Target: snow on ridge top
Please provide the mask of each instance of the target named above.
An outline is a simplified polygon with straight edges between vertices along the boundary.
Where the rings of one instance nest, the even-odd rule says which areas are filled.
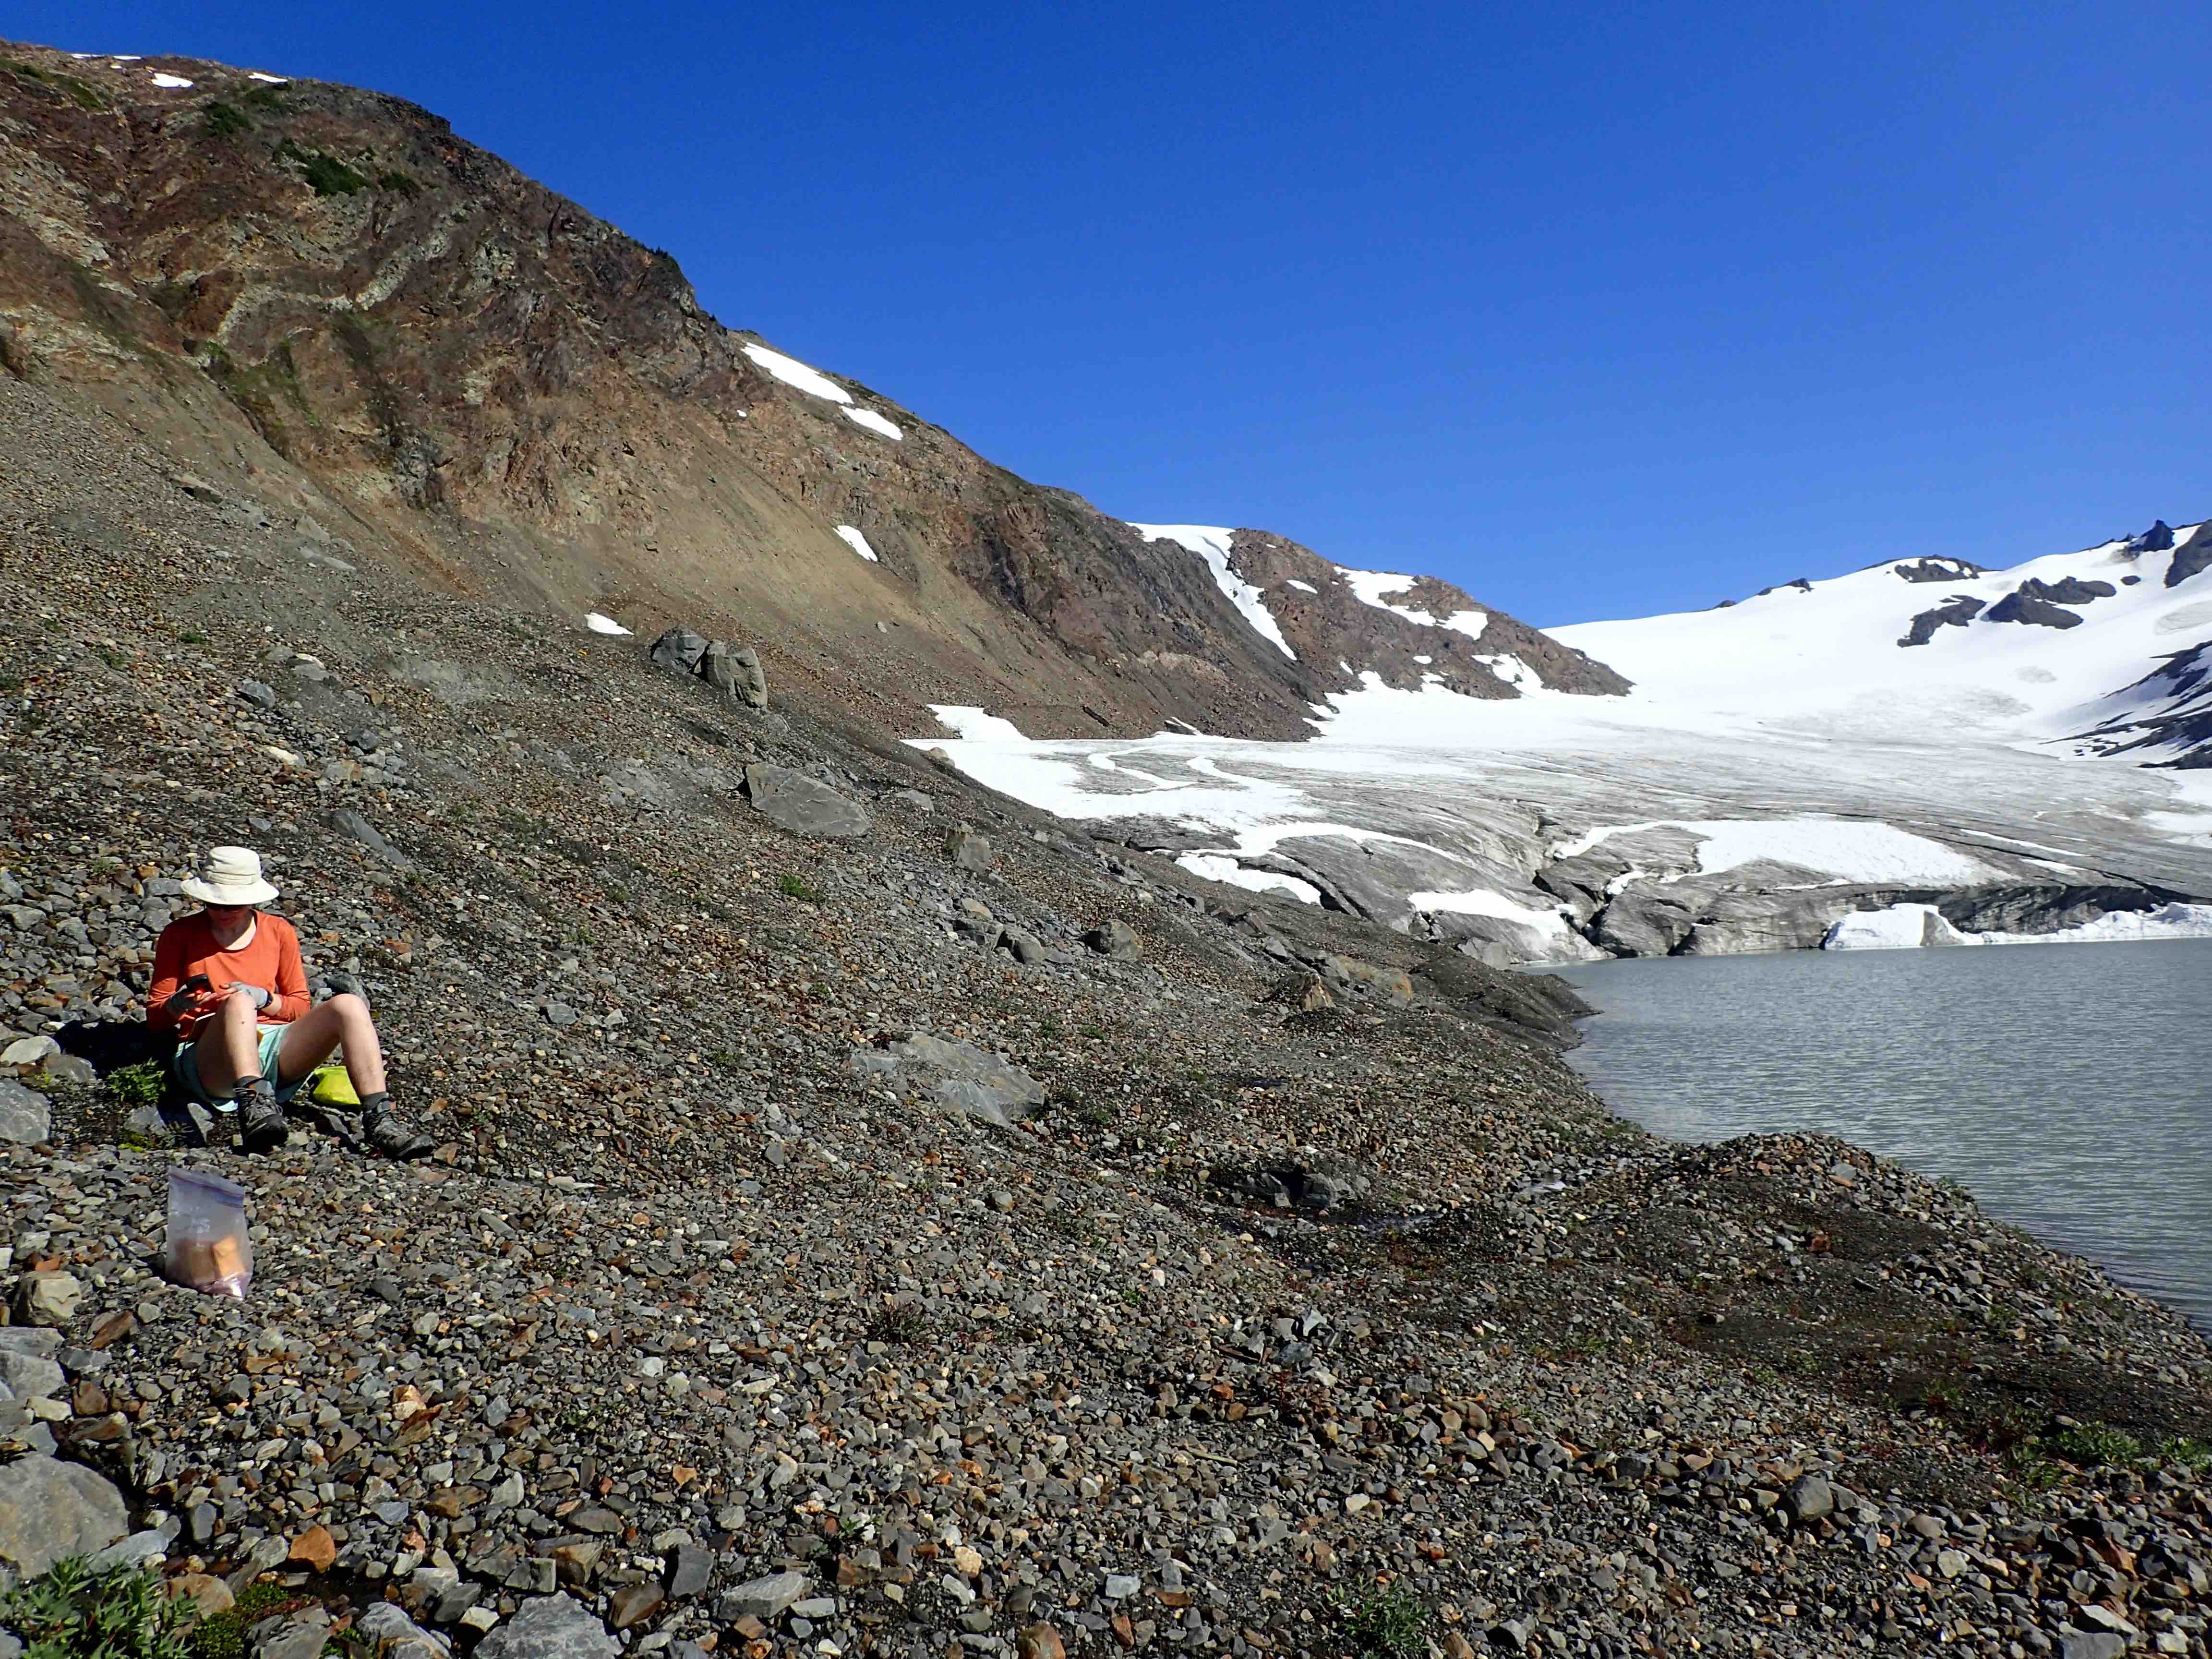
[[[745,356],[775,379],[813,396],[842,404],[852,403],[850,394],[824,374],[798,360],[761,344],[747,342],[741,347]]]
[[[902,441],[903,432],[899,426],[875,410],[848,404],[842,411],[847,418],[863,427],[895,441]]]
[[[190,79],[166,73],[157,72],[151,76],[152,83],[156,88],[167,89],[191,89],[196,84]]]
[[[1218,588],[1257,632],[1273,643],[1288,659],[1297,659],[1264,602],[1260,590],[1236,573],[1229,562],[1233,528],[1200,526],[1131,524],[1147,541],[1168,539],[1198,555],[1206,562]]]
[[[834,532],[848,545],[860,556],[871,562],[879,562],[878,556],[868,542],[864,533],[857,527],[848,525],[838,525]]]
[[[1338,565],[1338,571],[1362,603],[1425,626],[1440,627],[1462,633],[1473,639],[1480,639],[1486,627],[1490,613],[1478,609],[1466,610],[1443,616],[1389,602],[1384,596],[1390,594],[1407,595],[1419,579],[1399,574],[1357,570]]]

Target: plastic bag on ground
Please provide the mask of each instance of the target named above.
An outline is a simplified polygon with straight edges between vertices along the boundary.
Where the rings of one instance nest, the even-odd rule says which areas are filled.
[[[246,1189],[220,1176],[199,1170],[179,1169],[169,1171],[167,1237],[164,1273],[173,1282],[204,1293],[245,1298],[251,1281],[252,1263],[245,1206]]]

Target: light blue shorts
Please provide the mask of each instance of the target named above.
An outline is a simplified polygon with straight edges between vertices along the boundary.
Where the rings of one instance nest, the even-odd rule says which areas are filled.
[[[182,1092],[193,1102],[220,1112],[235,1109],[235,1100],[216,1098],[205,1088],[198,1068],[198,1039],[178,1048],[172,1067],[172,1075]],[[289,1102],[308,1083],[312,1072],[289,1085],[279,1082],[277,1055],[289,1024],[261,1025],[258,1030],[258,1049],[261,1074],[270,1082],[280,1102]]]

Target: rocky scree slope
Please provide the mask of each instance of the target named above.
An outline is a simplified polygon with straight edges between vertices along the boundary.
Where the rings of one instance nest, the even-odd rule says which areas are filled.
[[[285,1598],[250,1644],[264,1659],[343,1642],[417,1659],[483,1638],[500,1656],[714,1650],[1040,1658],[1065,1651],[1337,1656],[1411,1629],[1445,1652],[1684,1653],[2202,1651],[2212,1528],[2198,1443],[2212,1432],[2212,1351],[2179,1321],[1928,1183],[1828,1139],[1669,1147],[1607,1115],[1555,1058],[1571,998],[1346,915],[1207,887],[1165,860],[1074,835],[772,685],[766,711],[653,664],[642,641],[591,636],[438,590],[366,547],[342,559],[284,502],[177,482],[173,459],[60,390],[0,380],[0,1017],[15,1032],[0,1100],[1,1271],[0,1571],[33,1571],[60,1541],[150,1562],[210,1614],[250,1588]],[[359,988],[386,1032],[398,1097],[441,1143],[424,1166],[365,1159],[318,1127],[263,1159],[196,1145],[72,1053],[124,1036],[194,848],[238,838],[266,848],[319,989]],[[258,1271],[243,1304],[167,1286],[155,1272],[166,1172],[211,1167],[248,1187]],[[787,830],[763,811],[799,780],[846,804],[836,839]]]
[[[1377,610],[1333,620],[1329,652],[1290,659],[1253,630],[1195,557],[989,464],[919,416],[855,381],[830,377],[705,314],[678,266],[454,135],[446,122],[397,98],[176,58],[116,59],[0,44],[0,368],[82,391],[198,475],[313,517],[349,542],[384,546],[431,583],[578,623],[594,610],[648,635],[673,623],[757,638],[775,678],[902,734],[927,729],[927,703],[988,706],[1036,736],[1136,733],[1180,722],[1206,731],[1274,738],[1304,736],[1310,706],[1371,665],[1402,680],[1407,629]],[[1557,647],[1540,670],[1560,690],[1617,690],[1618,680]],[[1456,681],[1486,696],[1511,692],[1482,664],[1462,663]]]

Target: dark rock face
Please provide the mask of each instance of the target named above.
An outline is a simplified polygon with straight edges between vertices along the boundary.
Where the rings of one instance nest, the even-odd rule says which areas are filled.
[[[1932,640],[1937,629],[1946,625],[1966,626],[1982,612],[1984,602],[1967,595],[1954,596],[1943,605],[1919,613],[1914,617],[1906,634],[1897,643],[1903,647],[1923,646]]]
[[[2171,750],[2172,757],[2160,763],[2180,769],[2212,769],[2212,640],[2166,657],[2156,670],[2126,689],[2127,701],[2146,712],[2120,716],[2082,736],[2110,740],[2106,752],[2117,754],[2148,749]]]
[[[2082,617],[2049,601],[2017,591],[2001,599],[1984,613],[1984,620],[1994,623],[2016,623],[2065,629],[2081,625]]]
[[[1592,935],[1600,946],[1619,956],[1663,956],[1674,954],[1696,926],[1696,916],[1689,908],[1663,891],[1633,886],[1612,900],[1597,916]]]
[[[2099,599],[2115,596],[2118,590],[2114,584],[2100,580],[2087,580],[2069,575],[2053,584],[2031,578],[2022,582],[2016,591],[2025,598],[2044,600],[2060,605],[2081,605]]]
[[[2148,530],[2127,542],[2127,550],[2135,553],[2170,550],[2175,545],[2175,532],[2162,520],[2159,520]]]
[[[2164,586],[2172,588],[2212,568],[2212,520],[2198,526],[2187,541],[2175,549],[2164,580]]]
[[[1941,583],[1971,580],[1983,573],[1983,568],[1964,560],[1944,558],[1923,558],[1917,561],[1895,564],[1891,567],[1893,574],[1910,583]]]

